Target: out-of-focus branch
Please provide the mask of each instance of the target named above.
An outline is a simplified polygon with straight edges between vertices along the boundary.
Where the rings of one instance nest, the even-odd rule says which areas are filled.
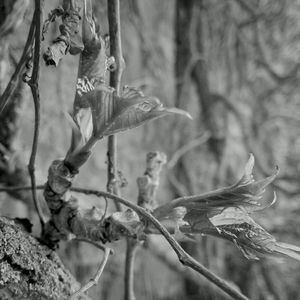
[[[297,75],[298,72],[300,68],[300,63],[295,64],[291,70],[284,74],[278,74],[278,73],[270,63],[267,57],[267,52],[265,48],[267,46],[265,46],[261,36],[260,29],[258,24],[256,24],[254,28],[255,40],[256,49],[259,56],[256,60],[259,65],[265,69],[272,79],[276,82],[280,84],[282,84],[290,80]]]
[[[137,178],[138,192],[139,190],[138,201],[138,205],[146,209],[151,211],[157,206],[156,199],[156,195],[157,189],[159,185],[160,175],[162,168],[166,161],[166,157],[164,153],[156,152],[148,152],[146,160],[146,170],[143,176]],[[125,271],[125,300],[135,300],[134,287],[134,268],[135,256],[139,243],[137,240],[128,237],[127,242],[126,258]]]
[[[111,250],[110,248],[105,248],[104,251],[104,256],[102,261],[96,273],[94,278],[92,279],[86,284],[77,291],[71,296],[70,300],[76,299],[77,297],[85,292],[93,286],[97,284],[103,272],[108,260]]]
[[[5,107],[9,102],[12,98],[11,96],[18,84],[18,81],[21,74],[25,71],[26,65],[30,57],[30,54],[32,46],[34,41],[35,29],[35,17],[33,16],[26,43],[21,57],[15,70],[5,90],[0,99],[0,114],[2,113]]]
[[[206,131],[200,137],[193,140],[184,145],[175,152],[169,160],[167,164],[167,168],[169,169],[173,168],[181,157],[189,151],[195,148],[196,147],[201,145],[208,141],[208,140],[210,137],[210,133]]]

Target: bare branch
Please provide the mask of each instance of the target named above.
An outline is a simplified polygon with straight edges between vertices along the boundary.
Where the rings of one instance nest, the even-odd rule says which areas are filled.
[[[35,161],[37,152],[39,133],[40,117],[40,99],[38,82],[39,80],[40,56],[41,44],[40,46],[41,36],[41,21],[42,17],[41,0],[35,0],[35,10],[33,19],[35,24],[35,44],[34,48],[33,69],[32,75],[30,80],[28,83],[31,89],[33,97],[35,115],[34,132],[31,155],[29,160],[28,169],[31,180],[32,193],[34,204],[40,220],[42,231],[43,233],[46,220],[44,216],[39,202],[38,201],[36,193],[35,165]]]
[[[170,169],[174,167],[177,163],[180,158],[186,153],[191,150],[203,144],[208,141],[211,136],[209,132],[207,131],[206,131],[199,137],[189,142],[177,150],[172,156],[167,164],[167,168]]]
[[[96,273],[94,278],[93,278],[86,284],[77,291],[71,296],[70,300],[76,299],[76,297],[82,294],[92,287],[92,286],[97,285],[98,282],[100,278],[107,263],[111,250],[110,248],[105,248],[104,252],[104,256],[102,261]]]
[[[11,100],[11,96],[15,89],[16,89],[20,75],[24,72],[26,64],[27,63],[30,56],[30,51],[34,41],[35,29],[35,17],[33,16],[26,43],[24,47],[24,49],[22,55],[13,75],[12,76],[5,90],[0,99],[0,114],[2,113],[5,107]]]
[[[110,86],[115,89],[116,95],[120,97],[120,87],[122,74],[125,67],[122,51],[121,38],[120,11],[120,5],[119,0],[107,0],[108,14],[109,31],[110,41],[110,53],[115,59],[116,66],[116,70],[111,74],[110,81]],[[113,135],[108,137],[107,166],[107,190],[116,194],[119,194],[119,191],[117,183],[117,140],[115,135]],[[120,210],[120,207],[116,204],[117,209]]]

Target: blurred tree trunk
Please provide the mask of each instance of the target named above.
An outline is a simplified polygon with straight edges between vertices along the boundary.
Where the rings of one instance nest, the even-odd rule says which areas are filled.
[[[198,99],[199,115],[195,121],[197,124],[195,128],[190,128],[189,124],[183,124],[190,129],[184,131],[177,146],[179,148],[186,144],[197,135],[197,127],[204,125],[210,134],[209,145],[210,146],[207,150],[197,154],[202,159],[206,160],[206,156],[211,156],[209,150],[215,154],[215,159],[219,161],[222,154],[221,145],[216,143],[217,127],[215,120],[213,97],[210,92],[206,64],[203,58],[204,50],[203,44],[201,12],[201,1],[195,0],[186,1],[182,0],[177,0],[176,5],[176,17],[175,21],[176,47],[175,69],[176,83],[176,93],[177,97],[175,102],[176,106],[183,109],[187,109],[190,104],[187,99],[191,99],[192,82],[196,88],[196,96]],[[180,158],[173,171],[176,179],[184,186],[186,191],[190,194],[195,194],[198,190],[194,179],[193,172],[187,160],[191,160],[195,157],[189,152]],[[187,299],[191,299],[200,295],[205,299],[214,299],[214,291],[205,285],[201,288],[196,283],[185,278],[185,291]],[[195,257],[199,256],[198,244],[191,242],[182,242],[183,248]],[[204,236],[201,240],[202,250],[201,256],[204,261],[206,266],[209,266],[209,254],[207,251],[207,241]],[[180,196],[173,185],[174,198]],[[214,183],[208,183],[208,185],[214,185]],[[177,129],[182,131],[182,128]],[[209,157],[208,161],[212,160]]]
[[[18,110],[20,109],[24,95],[23,90],[24,85],[21,77],[17,83],[16,81],[16,88],[10,97],[13,98],[6,106],[1,114],[0,123],[0,182],[7,186],[22,185],[26,185],[30,182],[27,177],[27,171],[25,161],[16,150],[14,144],[18,131]],[[17,63],[12,60],[16,54],[9,48],[10,44],[14,39],[13,35],[23,19],[26,11],[29,7],[29,0],[24,0],[6,1],[2,0],[0,3],[0,95],[2,95],[7,85]],[[29,196],[30,192],[17,192],[11,191],[9,194],[18,199],[23,201],[28,205],[32,205],[31,197]]]

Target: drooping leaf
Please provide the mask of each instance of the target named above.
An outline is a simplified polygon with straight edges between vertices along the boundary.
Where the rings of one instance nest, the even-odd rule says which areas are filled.
[[[151,120],[162,117],[169,114],[179,114],[191,118],[189,114],[182,110],[174,108],[165,108],[158,98],[144,95],[141,91],[133,88],[126,88],[123,95],[119,97],[113,94],[111,89],[108,88],[104,85],[100,85],[98,88],[88,93],[86,96],[91,108],[93,117],[93,134],[99,138],[137,127]]]

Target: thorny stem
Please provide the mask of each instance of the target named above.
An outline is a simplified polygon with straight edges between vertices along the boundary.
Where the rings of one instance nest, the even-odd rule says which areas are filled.
[[[0,98],[0,114],[2,113],[5,107],[12,98],[11,96],[17,86],[18,81],[20,74],[24,72],[26,64],[28,60],[30,53],[31,48],[34,40],[35,30],[35,13],[34,13],[28,35],[27,39],[22,55],[18,64],[4,92]]]
[[[126,206],[130,208],[139,214],[145,221],[150,223],[163,235],[177,255],[181,263],[191,268],[206,278],[211,282],[217,286],[223,291],[229,295],[234,299],[239,300],[250,300],[247,297],[235,289],[228,283],[224,280],[206,268],[187,253],[184,250],[163,225],[151,214],[143,208],[125,199],[110,193],[102,191],[92,190],[80,188],[71,188],[70,190],[75,192],[82,193],[88,195],[94,195],[98,197],[106,197],[110,199]],[[0,188],[0,192],[12,190],[18,191],[19,190],[27,190],[31,187],[7,187],[5,188]],[[38,186],[37,189],[44,189],[44,186]]]
[[[35,161],[37,152],[39,133],[40,117],[40,97],[38,84],[39,76],[39,71],[40,53],[41,47],[40,43],[41,39],[41,23],[42,15],[41,4],[41,0],[35,0],[35,10],[34,14],[35,32],[34,59],[33,57],[33,70],[31,78],[28,83],[31,89],[33,97],[35,115],[34,132],[31,155],[29,161],[28,168],[29,174],[31,179],[32,193],[34,204],[38,214],[40,220],[42,232],[43,232],[46,221],[44,216],[39,202],[38,201],[36,193],[35,165]]]
[[[120,91],[121,77],[124,69],[124,65],[121,42],[120,9],[120,5],[119,0],[107,0],[108,14],[109,33],[110,39],[110,54],[114,57],[116,64],[116,70],[110,74],[110,86],[115,89],[116,95],[120,96]],[[117,140],[115,135],[113,135],[108,137],[107,165],[107,190],[112,193],[119,195],[119,191],[117,183]],[[120,210],[122,208],[116,203],[117,210]]]
[[[102,261],[96,273],[94,278],[93,278],[86,284],[72,295],[71,294],[70,300],[76,299],[76,297],[85,292],[93,286],[97,284],[100,278],[107,263],[111,250],[110,248],[105,248],[104,252],[104,256]]]

